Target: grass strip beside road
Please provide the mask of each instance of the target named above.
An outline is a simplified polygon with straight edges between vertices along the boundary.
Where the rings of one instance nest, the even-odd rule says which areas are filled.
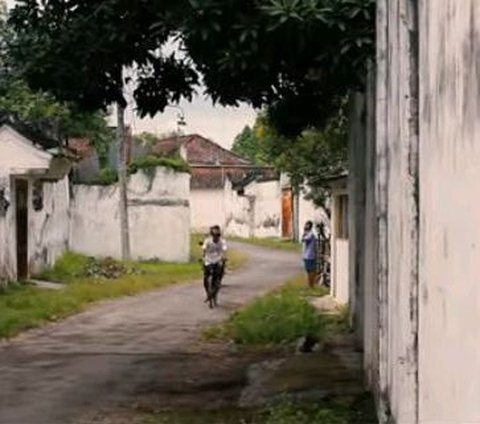
[[[64,288],[59,290],[47,290],[28,285],[10,285],[0,296],[0,338],[10,337],[24,330],[38,326],[47,322],[56,321],[83,310],[91,303],[102,300],[135,295],[148,290],[155,289],[183,281],[190,281],[199,277],[201,273],[198,263],[190,263],[188,264],[146,264],[149,271],[139,274],[125,275],[121,277],[108,280],[76,278],[72,278]]]
[[[332,315],[328,314],[320,314],[308,300],[309,297],[323,296],[327,294],[327,290],[321,287],[309,289],[306,285],[304,276],[299,276],[289,281],[278,290],[257,299],[231,316],[228,321],[223,324],[206,329],[203,334],[207,340],[231,340],[240,345],[272,346],[291,343],[306,335],[322,340],[340,332],[349,331],[345,313]]]
[[[97,301],[135,295],[143,292],[168,286],[176,283],[187,282],[201,278],[202,270],[199,260],[201,253],[193,246],[195,242],[192,237],[192,259],[190,263],[180,264],[155,262],[122,264],[111,260],[96,260],[68,251],[52,269],[45,272],[40,277],[47,280],[66,283],[61,290],[46,290],[27,284],[12,284],[0,291],[0,338],[11,337],[26,329],[37,327],[45,323],[56,321],[82,311],[91,304]],[[249,256],[239,251],[230,251],[228,269],[237,269],[247,262]]]
[[[253,238],[232,237],[228,237],[228,241],[229,240],[250,244],[257,246],[288,251],[297,252],[301,252],[301,244],[294,241],[278,238],[268,237],[270,238],[259,238],[251,237]]]

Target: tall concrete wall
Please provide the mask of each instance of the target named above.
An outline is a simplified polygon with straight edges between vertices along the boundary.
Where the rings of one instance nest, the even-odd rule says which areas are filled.
[[[232,187],[231,182],[227,180],[224,192],[225,215],[226,217],[225,232],[229,235],[243,237],[257,237],[261,238],[270,237],[281,237],[281,190],[279,181],[253,182],[248,185],[244,188],[244,192],[241,196]]]
[[[69,243],[69,217],[69,182],[67,177],[62,180],[57,182],[45,182],[40,186],[43,198],[43,206],[41,210],[35,211],[31,206],[29,212],[28,235],[29,239],[28,243],[29,269],[32,274],[38,273],[47,267],[53,266],[56,260],[68,249]],[[34,195],[33,190],[33,182],[30,185],[30,206]]]
[[[224,191],[223,189],[192,189],[190,195],[190,201],[191,219],[192,231],[197,232],[207,232],[210,227],[216,224],[225,227],[226,223],[226,209]]]
[[[409,0],[382,0],[377,3],[377,73],[376,98],[372,89],[374,85],[370,77],[368,87],[367,102],[366,153],[364,167],[366,208],[363,223],[363,239],[364,330],[363,335],[367,381],[377,397],[381,421],[409,424],[418,422],[419,413],[418,342],[418,298],[419,216],[418,177],[418,26],[417,3]]]
[[[33,207],[33,186],[35,179],[27,177],[28,185],[28,198],[27,202],[28,210],[28,242],[27,257],[29,274],[33,275],[54,264],[56,260],[68,249],[69,231],[69,197],[68,178],[55,182],[45,182],[40,185],[41,191],[42,207],[37,210]],[[4,190],[10,204],[5,216],[0,217],[0,280],[6,280],[13,281],[17,279],[17,253],[15,179],[8,174],[0,178],[0,185]]]
[[[366,99],[362,93],[355,93],[351,96],[350,103],[349,154],[349,176],[348,180],[349,200],[349,272],[349,292],[350,316],[351,324],[355,327],[358,343],[362,343],[364,330],[364,279],[365,251],[364,241],[365,237],[365,207],[366,195],[365,180],[366,142],[365,144],[366,131],[365,127],[366,121]]]
[[[366,134],[366,160],[364,165],[366,209],[362,217],[351,217],[358,238],[360,224],[365,228],[363,265],[364,285],[363,311],[357,306],[356,312],[363,314],[365,363],[368,383],[375,393],[381,421],[401,424],[480,423],[480,405],[477,400],[480,389],[480,332],[477,322],[480,293],[480,227],[476,224],[480,211],[477,186],[480,176],[480,146],[476,142],[480,137],[480,4],[475,0],[445,0],[441,2],[433,0],[377,0],[377,30],[376,97],[375,112],[367,105],[368,115],[375,114],[375,137]],[[357,200],[363,195],[358,181],[350,188]],[[363,178],[361,167],[355,157],[353,166]],[[375,236],[368,236],[371,228]]]
[[[245,191],[246,195],[254,197],[254,236],[262,238],[267,237],[280,237],[281,233],[281,190],[279,181],[269,181],[250,184]]]
[[[128,204],[132,258],[138,260],[155,259],[174,262],[187,262],[189,257],[190,223],[189,196],[190,174],[179,173],[163,168],[157,168],[154,176],[147,176],[142,170],[130,177],[128,188]],[[74,187],[71,211],[70,248],[83,254],[121,258],[120,241],[118,199],[118,186],[107,187],[78,185]]]
[[[425,423],[447,422],[480,423],[480,328],[478,321],[480,307],[480,201],[479,196],[480,160],[480,3],[476,0],[444,0],[440,2],[433,0],[423,0],[420,11],[420,100],[421,104],[420,125],[420,276],[419,380],[420,388],[420,422]]]
[[[15,225],[16,221],[15,214],[15,203],[16,203],[14,186],[11,176],[7,173],[0,172],[0,188],[4,191],[4,195],[9,204],[8,209],[0,214],[0,284],[8,281],[16,279],[17,269],[16,246],[16,238]]]

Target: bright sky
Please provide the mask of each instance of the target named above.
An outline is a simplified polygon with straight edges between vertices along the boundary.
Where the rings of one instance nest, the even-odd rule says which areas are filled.
[[[185,119],[187,125],[181,128],[184,133],[198,133],[206,137],[211,139],[226,148],[230,148],[235,136],[243,129],[245,125],[253,125],[256,114],[254,110],[245,105],[238,108],[232,108],[214,107],[210,100],[198,96],[190,103],[181,103]],[[164,113],[158,115],[152,119],[147,118],[143,119],[138,118],[132,110],[128,111],[127,122],[131,124],[134,133],[138,133],[143,131],[147,131],[158,134],[173,131],[177,129],[178,114],[180,110],[173,108],[167,108]]]
[[[218,106],[214,107],[209,99],[199,95],[190,103],[185,102],[181,104],[187,125],[181,129],[186,133],[198,133],[214,141],[227,148],[230,148],[234,138],[243,128],[246,125],[253,125],[256,115],[255,111],[246,105],[236,108],[224,108]],[[135,116],[132,110],[129,111],[127,121],[132,127],[135,133],[146,131],[157,133],[166,133],[177,129],[177,116],[179,111],[170,107],[164,114],[158,115],[153,119],[141,119]],[[16,0],[6,0],[7,6],[12,7]]]

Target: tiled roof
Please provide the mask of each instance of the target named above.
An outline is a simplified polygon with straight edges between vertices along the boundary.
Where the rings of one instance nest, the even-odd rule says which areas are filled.
[[[223,188],[227,177],[231,180],[234,185],[238,185],[254,174],[259,178],[270,177],[275,173],[271,167],[260,167],[248,160],[226,149],[214,142],[198,134],[181,136],[174,136],[160,140],[154,144],[152,151],[153,154],[168,156],[174,155],[179,153],[182,146],[185,150],[188,162],[191,168],[191,189],[219,189]]]
[[[234,187],[242,187],[246,181],[251,182],[254,180],[258,180],[263,181],[271,179],[278,179],[278,176],[272,168],[252,166],[250,167],[227,167],[221,167],[203,166],[193,166],[191,169],[191,189],[220,189],[224,187],[227,177],[231,181]]]
[[[222,147],[216,143],[204,137],[197,134],[182,136],[175,136],[160,140],[153,146],[153,153],[166,156],[174,154],[180,151],[181,145],[185,148],[187,156],[187,162],[191,165],[212,165],[237,166],[254,165],[250,161]]]

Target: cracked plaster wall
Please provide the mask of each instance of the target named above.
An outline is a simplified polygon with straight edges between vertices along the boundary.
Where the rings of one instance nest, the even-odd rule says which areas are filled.
[[[365,196],[374,200],[374,223],[367,209],[364,227],[372,229],[375,236],[369,243],[364,236],[365,250],[376,252],[373,258],[364,257],[364,286],[363,305],[365,362],[368,382],[376,395],[381,422],[401,424],[480,423],[480,405],[478,401],[480,390],[480,330],[477,323],[480,294],[480,227],[476,224],[480,213],[480,202],[477,195],[480,176],[480,28],[480,4],[475,0],[421,0],[378,0],[377,5],[377,67],[375,144],[367,143],[367,158],[374,154],[374,177],[366,179]]]
[[[156,259],[172,262],[185,262],[189,260],[190,238],[190,219],[189,196],[190,175],[185,173],[177,173],[169,169],[157,168],[155,174],[148,175],[140,171],[130,177],[128,186],[130,237],[132,258],[138,260]],[[70,245],[72,250],[90,255],[120,258],[121,254],[120,247],[119,215],[118,204],[118,190],[116,186],[96,186],[76,185],[73,190],[71,213]]]

